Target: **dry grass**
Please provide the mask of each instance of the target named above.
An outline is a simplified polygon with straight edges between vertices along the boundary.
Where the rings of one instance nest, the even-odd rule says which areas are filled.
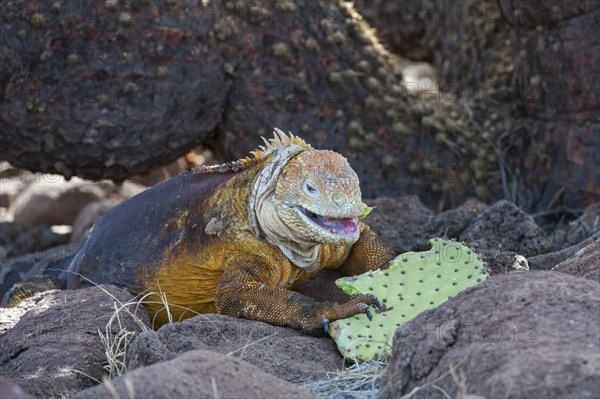
[[[337,399],[341,398],[348,399],[371,399],[377,397],[380,387],[381,380],[387,363],[387,358],[360,363],[356,362],[348,367],[334,373],[329,373],[326,379],[304,382],[304,387],[317,396],[321,398],[332,399]]]
[[[94,286],[99,288],[114,300],[113,305],[114,310],[104,329],[104,333],[98,328],[98,333],[103,347],[106,358],[106,363],[104,367],[108,374],[108,378],[111,379],[122,375],[127,372],[127,354],[128,346],[139,333],[152,330],[146,323],[137,316],[138,309],[145,304],[162,304],[163,306],[157,314],[163,311],[167,312],[168,323],[173,323],[173,318],[167,298],[166,294],[158,287],[158,292],[146,292],[139,295],[133,300],[124,303],[117,298],[105,289],[79,273],[74,273]],[[137,327],[135,330],[129,330],[125,325],[123,316],[132,318]],[[159,301],[149,301],[148,298],[154,295],[159,298]],[[199,313],[184,307],[179,307],[194,314],[198,315]],[[152,329],[155,325],[155,318],[152,319]],[[73,371],[86,375],[86,374],[73,369]]]
[[[120,310],[114,302],[113,306],[115,310],[105,328],[104,334],[98,328],[98,334],[103,345],[107,363],[104,367],[110,378],[124,374],[126,371],[126,357],[128,345],[136,335],[136,331],[128,330],[121,321]],[[117,332],[113,333],[115,319],[117,323]],[[144,326],[145,330],[148,328]]]
[[[318,397],[325,399],[373,399],[379,396],[383,375],[388,363],[387,357],[362,363],[356,362],[349,367],[334,373],[329,373],[326,379],[305,382],[304,387]],[[470,356],[466,356],[455,365],[449,365],[449,370],[435,379],[413,389],[409,392],[400,397],[400,399],[411,399],[420,397],[425,390],[436,390],[443,397],[449,399],[486,399],[477,395],[469,394],[468,389],[467,379],[464,373],[460,368]],[[447,378],[451,378],[457,388],[454,397],[437,384]]]
[[[154,328],[156,315],[164,310],[167,314],[168,323],[173,323],[174,321],[166,294],[159,287],[159,291],[141,294],[134,300],[126,303],[122,303],[108,292],[102,289],[116,301],[113,303],[114,311],[105,328],[104,332],[98,331],[105,352],[107,363],[103,368],[108,372],[109,378],[114,378],[127,373],[126,359],[128,346],[135,336],[142,332],[151,330],[136,314],[140,306],[146,304],[162,304],[163,307],[155,314],[152,320],[152,328]],[[133,318],[138,327],[139,331],[132,331],[127,329],[121,319],[121,312],[124,312]],[[197,315],[200,314],[192,309],[176,306]],[[152,296],[157,296],[160,301],[150,301],[146,299]],[[130,311],[129,307],[134,307],[134,312]]]

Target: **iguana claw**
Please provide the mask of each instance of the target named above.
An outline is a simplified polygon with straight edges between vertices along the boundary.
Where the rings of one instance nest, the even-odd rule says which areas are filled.
[[[373,304],[374,304],[374,305],[377,309],[381,309],[382,307],[381,303],[376,297]]]
[[[372,315],[368,307],[367,309],[366,307],[365,312],[365,313],[367,317],[369,320],[370,322],[372,319]]]
[[[323,318],[322,323],[325,335],[326,334],[328,334],[329,326],[329,319],[325,318]]]

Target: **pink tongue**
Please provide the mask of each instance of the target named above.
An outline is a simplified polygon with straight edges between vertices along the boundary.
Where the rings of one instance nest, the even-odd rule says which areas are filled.
[[[358,223],[358,218],[344,218],[340,219],[323,217],[318,219],[322,224],[330,228],[343,231],[347,233],[353,233],[356,231]]]
[[[340,223],[341,223],[342,229],[348,232],[355,232],[357,228],[359,218],[345,218],[343,219],[339,219]]]

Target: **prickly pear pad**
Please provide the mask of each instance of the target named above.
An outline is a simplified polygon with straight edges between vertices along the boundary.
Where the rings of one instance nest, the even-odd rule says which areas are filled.
[[[391,261],[389,269],[370,272],[357,276],[340,278],[335,282],[346,294],[365,293],[374,294],[382,304],[382,309],[372,311],[373,317],[370,322],[364,313],[333,322],[330,327],[330,333],[343,356],[348,359],[363,361],[380,358],[389,355],[392,345],[392,339],[397,328],[411,320],[424,311],[438,306],[465,289],[476,285],[488,278],[483,263],[474,252],[462,244],[446,239],[437,238],[429,241],[433,248],[423,252],[408,252],[400,255]]]

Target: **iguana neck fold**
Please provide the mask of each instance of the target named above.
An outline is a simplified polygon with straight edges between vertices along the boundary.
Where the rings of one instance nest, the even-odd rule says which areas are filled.
[[[249,202],[249,212],[254,235],[264,236],[269,243],[278,247],[291,262],[301,268],[311,268],[318,264],[318,256],[320,248],[320,243],[305,240],[298,234],[287,226],[278,215],[278,209],[286,204],[278,203],[274,196],[277,181],[283,169],[293,157],[309,149],[294,145],[273,152],[266,160],[266,164],[255,181]]]

